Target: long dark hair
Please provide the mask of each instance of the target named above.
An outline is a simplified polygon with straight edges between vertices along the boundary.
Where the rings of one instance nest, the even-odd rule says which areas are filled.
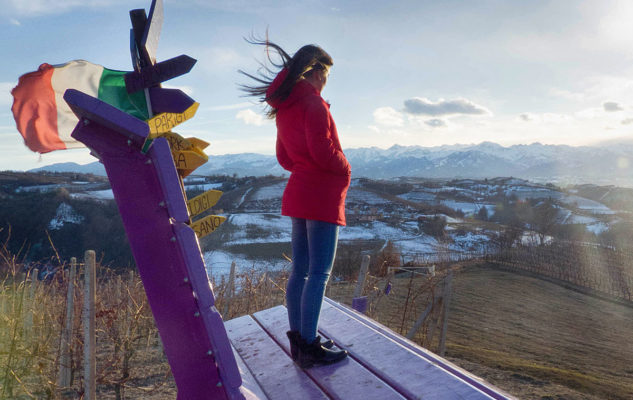
[[[303,77],[308,77],[316,71],[324,70],[334,65],[331,56],[320,47],[312,44],[301,47],[292,57],[278,45],[266,39],[262,40],[252,37],[245,39],[248,43],[266,46],[266,57],[272,68],[260,62],[257,76],[238,70],[238,72],[260,83],[262,85],[239,85],[240,89],[250,96],[257,97],[262,104],[269,100],[282,101],[289,96],[295,84]],[[288,70],[287,76],[283,82],[274,92],[267,96],[267,92],[277,74],[284,68]],[[276,108],[269,106],[266,113],[269,118],[274,119],[277,112]],[[276,63],[271,56],[270,49],[274,50],[282,61]]]

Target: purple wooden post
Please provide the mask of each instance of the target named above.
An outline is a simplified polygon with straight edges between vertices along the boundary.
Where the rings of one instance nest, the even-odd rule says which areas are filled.
[[[147,124],[96,99],[75,90],[68,90],[64,97],[80,120],[72,135],[76,139],[82,142],[98,155],[106,169],[131,247],[178,389],[178,399],[244,399],[241,389],[241,377],[220,315],[214,305],[214,299],[197,238],[192,230],[185,222],[189,221],[185,200],[167,141],[163,138],[155,139],[146,155],[140,151],[149,132]]]
[[[357,311],[361,313],[365,313],[367,309],[368,304],[368,300],[367,296],[361,296],[363,297],[359,297],[353,298],[352,303],[352,308]]]

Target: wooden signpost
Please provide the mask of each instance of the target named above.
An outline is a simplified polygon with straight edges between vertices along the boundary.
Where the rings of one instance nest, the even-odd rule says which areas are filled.
[[[208,210],[214,206],[219,200],[223,193],[223,192],[215,190],[210,190],[206,192],[191,199],[187,201],[187,205],[192,218]]]
[[[211,215],[200,219],[192,223],[191,226],[195,233],[198,238],[204,237],[215,231],[226,219],[225,217],[213,215]]]
[[[182,55],[177,57],[149,66],[138,71],[129,72],[124,77],[128,93],[133,93],[143,89],[157,85],[163,82],[185,74],[190,72],[196,62],[196,60],[186,55]]]
[[[188,120],[194,116],[200,104],[196,102],[182,113],[161,113],[148,120],[147,122],[150,128],[150,136],[152,139],[160,135],[171,131],[171,129],[187,120]]]
[[[191,220],[214,207],[222,193],[212,190],[190,200],[186,198],[182,179],[209,159],[203,151],[210,143],[196,138],[184,138],[170,130],[196,115],[199,104],[178,89],[162,89],[160,82],[187,73],[197,61],[185,55],[156,63],[156,51],[163,19],[163,0],[153,0],[148,19],[144,10],[131,10],[130,15],[133,26],[130,35],[130,49],[134,70],[125,76],[128,93],[144,90],[149,119],[142,121],[97,99],[70,88],[63,97],[80,120],[71,136],[87,145],[105,166],[130,244],[178,390],[178,399],[244,399],[241,376],[219,311],[214,307],[215,300],[197,239],[212,233],[227,219],[223,216],[211,215]]]

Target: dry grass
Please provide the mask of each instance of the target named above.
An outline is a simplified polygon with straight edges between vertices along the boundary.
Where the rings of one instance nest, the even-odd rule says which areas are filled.
[[[633,346],[629,343],[633,333],[633,308],[607,302],[535,278],[479,266],[452,266],[455,272],[453,296],[450,306],[447,353],[449,359],[520,398],[535,399],[633,399]],[[83,391],[81,356],[82,334],[79,319],[81,304],[81,279],[76,282],[75,324],[73,330],[73,382],[69,388],[57,387],[60,334],[64,318],[68,277],[33,287],[30,281],[21,276],[22,266],[5,256],[0,294],[0,398],[22,399],[43,398],[80,398]],[[119,276],[103,269],[98,280],[97,299],[97,353],[98,397],[105,399],[174,399],[176,392],[140,279],[134,275]],[[438,276],[428,277],[413,274],[382,277],[368,276],[364,292],[370,299],[368,315],[403,335],[407,334],[420,313],[442,293],[444,272],[438,267]],[[237,276],[233,295],[226,281],[213,282],[217,308],[223,312],[230,296],[225,320],[283,304],[287,273],[266,273],[250,270]],[[438,350],[440,335],[439,325],[444,308],[440,302],[419,329],[413,340],[432,350]],[[338,301],[351,305],[355,282],[329,284],[326,295]],[[392,290],[386,295],[384,289],[390,281]]]

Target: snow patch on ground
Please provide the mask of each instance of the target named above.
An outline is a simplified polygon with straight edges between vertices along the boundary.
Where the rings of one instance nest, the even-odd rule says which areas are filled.
[[[373,193],[369,192],[359,189],[354,188],[350,188],[347,193],[347,203],[364,203],[370,205],[381,205],[390,204],[391,202]]]
[[[84,220],[84,217],[76,213],[72,207],[66,203],[63,202],[58,206],[55,217],[49,222],[48,227],[51,230],[58,230],[62,228],[66,223],[79,224]]]
[[[278,214],[262,213],[244,213],[242,214],[234,214],[229,217],[229,222],[234,225],[241,227],[232,236],[231,240],[226,243],[228,245],[236,244],[253,243],[291,242],[291,219]],[[264,232],[260,237],[252,231]]]
[[[71,196],[73,198],[84,199],[107,200],[113,200],[114,196],[111,188],[106,190],[94,191],[90,191],[83,193],[72,193]]]
[[[200,190],[206,192],[206,191],[220,189],[218,188],[222,187],[223,183],[208,183],[210,184],[190,185],[185,186],[186,191],[187,190]]]
[[[276,184],[259,188],[251,198],[251,200],[256,201],[277,199],[281,199],[286,183],[287,182],[281,182]]]
[[[242,254],[236,254],[218,250],[206,252],[203,254],[208,276],[213,277],[218,284],[223,275],[228,280],[232,261],[236,263],[236,274],[245,273],[253,268],[259,271],[278,271],[290,268],[290,263],[286,260],[282,258],[269,260],[253,260]]]

